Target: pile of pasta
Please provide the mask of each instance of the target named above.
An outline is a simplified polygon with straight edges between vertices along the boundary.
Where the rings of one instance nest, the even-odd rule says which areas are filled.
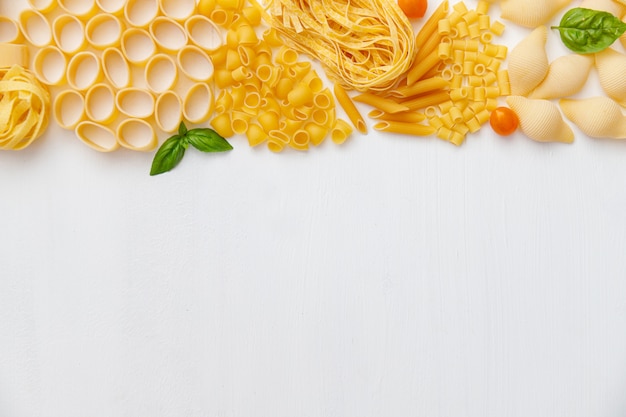
[[[385,91],[393,87],[411,64],[415,47],[413,29],[408,19],[397,4],[396,0],[268,0],[268,7],[270,24],[279,31],[294,49],[304,52],[320,62],[329,76],[347,90],[368,91]]]
[[[488,13],[490,3],[484,0],[479,1],[475,9],[468,9],[464,2],[458,2],[451,8],[446,0],[437,7],[416,36],[417,51],[412,64],[395,88],[383,93],[368,92],[356,95],[353,99],[375,108],[367,115],[377,121],[375,130],[421,136],[435,135],[439,138],[456,145],[461,145],[469,133],[477,132],[489,119],[491,111],[498,106],[498,97],[510,94],[508,71],[501,66],[507,55],[507,47],[493,42],[493,37],[503,34],[504,26],[500,21],[492,21]]]
[[[48,125],[50,105],[50,95],[47,89],[39,83],[32,73],[20,65],[14,65],[9,68],[0,68],[0,149],[7,150],[20,150],[25,148],[42,135]]]
[[[572,53],[560,56],[550,62],[546,50],[549,31],[546,26],[540,25],[511,50],[509,58],[509,71],[512,95],[506,98],[507,103],[515,112],[520,120],[520,128],[525,135],[534,140],[541,142],[552,142],[573,143],[575,135],[573,131],[565,120],[566,117],[588,136],[600,138],[626,139],[626,116],[623,111],[626,104],[626,53],[618,51],[619,45],[594,54],[580,54]],[[581,7],[606,11],[618,16],[626,13],[626,7],[614,0],[583,0]],[[605,95],[589,97],[570,98],[582,91],[594,70]],[[558,100],[558,104],[552,100]]]
[[[301,60],[298,52],[286,46],[275,30],[263,25],[261,16],[266,13],[256,1],[226,0],[207,1],[200,5],[194,0],[129,0],[125,1],[50,2],[50,6],[23,11],[17,22],[26,30],[25,38],[37,52],[35,56],[35,73],[39,81],[51,87],[53,94],[53,117],[62,128],[73,130],[80,140],[97,151],[108,152],[123,148],[139,151],[151,151],[183,121],[198,125],[209,124],[226,139],[236,135],[246,136],[251,146],[265,145],[274,153],[289,148],[303,150],[319,145],[329,136],[335,143],[342,143],[352,134],[353,126],[336,116],[334,96],[308,62]],[[40,3],[30,2],[33,8]]]
[[[311,146],[319,146],[328,136],[337,144],[343,143],[353,131],[352,126],[336,116],[335,99],[309,61],[303,61],[295,50],[285,45],[274,28],[266,29],[259,37],[254,29],[260,24],[261,15],[257,14],[252,17],[242,9],[240,3],[217,0],[214,9],[202,9],[210,16],[221,10],[226,10],[231,18],[226,27],[226,43],[208,53],[216,69],[214,77],[215,84],[219,91],[215,104],[215,115],[209,123],[222,136],[228,138],[236,134],[246,136],[251,147],[265,144],[272,152],[279,152],[288,147],[298,150],[306,150]]]

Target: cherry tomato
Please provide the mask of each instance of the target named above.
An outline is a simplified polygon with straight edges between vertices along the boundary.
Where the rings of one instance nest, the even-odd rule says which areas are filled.
[[[517,129],[519,122],[517,115],[508,107],[498,107],[492,111],[490,118],[490,124],[493,131],[502,136],[507,136],[513,133]]]
[[[427,8],[427,0],[398,0],[398,4],[402,10],[408,18],[420,18],[424,16],[426,12]]]

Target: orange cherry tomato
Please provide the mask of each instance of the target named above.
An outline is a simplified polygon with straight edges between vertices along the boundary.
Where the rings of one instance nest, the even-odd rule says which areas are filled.
[[[519,124],[519,120],[517,116],[510,108],[506,107],[498,107],[492,111],[490,118],[490,125],[494,132],[502,136],[507,136],[515,132]]]
[[[426,12],[427,8],[427,0],[398,0],[398,4],[399,6],[408,18],[420,18],[424,16]]]

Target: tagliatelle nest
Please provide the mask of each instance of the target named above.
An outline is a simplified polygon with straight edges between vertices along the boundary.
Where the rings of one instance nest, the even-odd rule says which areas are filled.
[[[270,24],[289,42],[291,47],[320,61],[330,77],[342,84],[347,89],[362,91],[385,91],[393,87],[410,66],[414,57],[415,45],[414,33],[410,22],[396,3],[392,0],[269,0]]]
[[[47,89],[36,79],[34,75],[24,68],[18,65],[0,70],[0,149],[7,150],[19,150],[26,147],[43,134],[49,122],[50,95]]]

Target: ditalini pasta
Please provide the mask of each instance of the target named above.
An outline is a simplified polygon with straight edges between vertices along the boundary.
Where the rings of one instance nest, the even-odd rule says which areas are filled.
[[[583,99],[563,99],[559,101],[560,106],[565,116],[575,124],[582,131],[587,135],[592,137],[618,139],[626,139],[626,116],[623,112],[622,108],[613,100],[607,97],[601,96]]]
[[[528,94],[541,83],[548,73],[549,63],[545,47],[548,30],[546,26],[540,26],[535,29],[525,38],[512,49],[509,55],[509,63],[508,68],[511,90],[511,94],[525,96]]]
[[[547,74],[543,81],[529,94],[528,98],[545,99],[549,99],[567,97],[576,94],[583,88],[587,81],[595,60],[592,55],[573,54],[569,54],[557,58],[550,64]]]
[[[525,135],[534,140],[540,142],[553,142],[572,143],[574,139],[574,134],[572,130],[563,119],[557,105],[550,101],[539,99],[531,99],[521,96],[508,96],[506,101],[510,108],[515,112],[519,119],[520,128]]]
[[[501,17],[522,26],[530,28],[535,28],[541,25],[545,25],[560,10],[570,4],[572,0],[505,0],[500,3],[501,7]]]
[[[271,0],[269,4],[270,22],[296,50],[301,51],[320,61],[334,81],[342,84],[346,89],[362,91],[384,91],[393,87],[412,62],[415,48],[415,40],[411,23],[394,0],[369,1],[361,0],[323,2],[305,1],[295,2],[287,0]]]
[[[603,51],[595,54],[595,62],[600,83],[607,95],[615,100],[623,106],[626,106],[626,76],[626,55],[611,48],[608,48]]]

